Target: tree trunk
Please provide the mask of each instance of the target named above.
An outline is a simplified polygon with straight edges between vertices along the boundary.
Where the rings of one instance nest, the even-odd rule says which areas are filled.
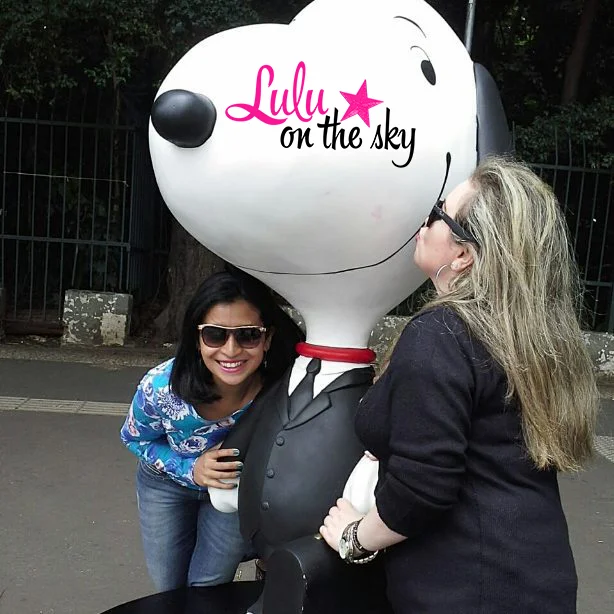
[[[172,221],[171,240],[167,273],[167,283],[169,294],[169,302],[155,321],[156,338],[160,341],[169,342],[177,341],[186,307],[200,283],[212,273],[223,270],[224,266],[224,261],[208,250],[198,242],[173,218]]]
[[[585,0],[578,28],[571,52],[566,62],[565,73],[562,96],[562,104],[567,104],[576,101],[578,94],[580,79],[584,66],[586,52],[590,39],[591,29],[598,10],[599,0]]]

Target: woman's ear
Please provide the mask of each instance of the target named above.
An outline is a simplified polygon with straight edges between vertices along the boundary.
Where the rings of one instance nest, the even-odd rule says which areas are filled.
[[[474,260],[472,252],[467,244],[459,244],[459,249],[457,255],[454,259],[450,265],[451,270],[455,273],[460,273],[469,268],[473,265]]]

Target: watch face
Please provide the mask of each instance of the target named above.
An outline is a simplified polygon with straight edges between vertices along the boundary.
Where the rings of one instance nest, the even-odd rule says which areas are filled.
[[[344,537],[342,536],[339,542],[339,554],[342,559],[346,560],[348,557],[350,549],[350,545],[348,540]]]

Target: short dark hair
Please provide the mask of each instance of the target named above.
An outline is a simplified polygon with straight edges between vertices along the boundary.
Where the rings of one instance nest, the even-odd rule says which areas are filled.
[[[304,335],[296,323],[279,307],[267,286],[243,272],[235,269],[231,272],[226,271],[213,274],[204,281],[197,290],[186,308],[179,341],[170,379],[171,388],[174,394],[190,404],[211,403],[221,397],[213,389],[211,372],[205,367],[200,354],[197,327],[211,308],[220,303],[230,303],[240,300],[245,300],[259,312],[264,326],[268,328],[274,328],[271,344],[266,356],[266,369],[262,363],[260,368],[264,378],[263,390],[282,376],[297,356],[295,346],[297,342],[304,340]]]

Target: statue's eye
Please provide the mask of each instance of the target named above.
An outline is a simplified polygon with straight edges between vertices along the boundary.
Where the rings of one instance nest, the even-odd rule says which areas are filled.
[[[432,63],[423,48],[417,45],[413,45],[411,48],[411,51],[416,51],[420,53],[424,58],[421,62],[420,67],[423,75],[430,85],[434,86],[436,83],[436,75],[435,70]]]
[[[430,60],[426,59],[421,62],[421,69],[424,76],[428,82],[432,85],[436,85],[436,76],[434,68]]]

